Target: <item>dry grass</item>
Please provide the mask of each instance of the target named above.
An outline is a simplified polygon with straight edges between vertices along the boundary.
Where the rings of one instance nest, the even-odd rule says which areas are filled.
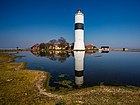
[[[38,71],[24,70],[25,69],[26,63],[20,62],[22,63],[18,63],[10,62],[16,57],[6,54],[0,54],[0,62],[1,60],[0,69],[0,105],[19,105],[29,105],[36,104],[36,105],[40,104],[44,104],[46,103],[52,105],[50,104],[54,104],[54,101],[52,101],[53,99],[46,98],[46,97],[40,94],[39,93],[35,85],[41,75],[43,75],[45,72]],[[47,77],[47,72],[46,75]]]
[[[131,88],[127,89],[129,88],[119,87],[111,87],[101,86],[99,87],[95,87],[79,90],[81,91],[77,91],[77,93],[71,93],[66,95],[62,100],[66,105],[72,105],[70,104],[75,105],[140,105],[140,89],[138,88]]]

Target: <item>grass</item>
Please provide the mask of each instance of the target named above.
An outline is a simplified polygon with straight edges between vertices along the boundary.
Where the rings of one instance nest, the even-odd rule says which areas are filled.
[[[46,75],[47,77],[46,83],[45,81],[43,85],[44,86],[48,86],[48,80],[51,76],[49,73],[41,71],[35,70],[26,70],[26,63],[20,62],[21,63],[12,62],[16,57],[12,55],[1,53],[0,54],[0,105],[140,105],[140,88],[131,86],[123,87],[104,86],[101,82],[101,86],[97,86],[88,88],[80,89],[81,90],[76,89],[72,91],[68,92],[67,91],[62,96],[61,92],[54,92],[52,93],[62,97],[49,97],[45,95],[40,93],[36,85],[37,82],[42,75]],[[67,86],[71,83],[67,81],[63,81],[63,82],[58,84],[65,85]],[[46,89],[46,93],[48,92]]]
[[[0,105],[24,105],[41,104],[45,104],[43,103],[50,104],[50,105],[55,103],[54,102],[48,98],[47,98],[40,94],[39,93],[35,85],[36,82],[41,75],[43,75],[44,72],[39,71],[25,70],[26,63],[21,62],[21,63],[10,62],[14,60],[15,56],[2,53],[0,53],[0,88]]]
[[[61,78],[65,77],[65,74],[61,74],[57,77]]]
[[[68,99],[66,96],[63,100],[63,102],[67,103],[68,105],[68,102],[70,102],[69,105],[72,103],[74,105],[80,104],[89,105],[139,105],[140,103],[140,93],[138,95],[139,90],[133,88],[129,89],[124,87],[120,87],[98,86],[99,87],[94,87],[83,89],[81,89],[81,90],[76,93],[78,94],[73,94],[73,92],[68,95]],[[68,101],[69,100],[70,100],[72,101]]]
[[[14,60],[15,57],[16,59],[16,56],[14,56],[4,53],[0,53],[0,64],[10,62]]]

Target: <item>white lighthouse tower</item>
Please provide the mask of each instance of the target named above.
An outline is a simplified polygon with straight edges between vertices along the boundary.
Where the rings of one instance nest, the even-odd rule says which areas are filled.
[[[75,37],[74,50],[75,50],[79,51],[77,50],[81,51],[79,50],[85,50],[84,39],[84,15],[79,8],[78,11],[75,15]]]
[[[84,82],[84,57],[85,51],[74,51],[75,65],[75,84],[78,86],[82,86],[82,85]]]

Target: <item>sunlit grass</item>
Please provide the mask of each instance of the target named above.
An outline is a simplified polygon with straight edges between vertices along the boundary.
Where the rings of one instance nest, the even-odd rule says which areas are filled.
[[[55,102],[51,101],[50,103],[49,98],[45,99],[41,94],[39,94],[37,89],[35,85],[36,82],[41,75],[43,75],[43,72],[39,71],[23,70],[25,68],[26,64],[27,63],[20,62],[22,63],[18,63],[10,62],[16,57],[11,55],[5,54],[0,54],[0,60],[2,64],[0,64],[0,104],[11,105],[17,105],[21,104],[24,105],[29,104],[27,105],[35,104],[39,104],[43,103],[52,104]]]

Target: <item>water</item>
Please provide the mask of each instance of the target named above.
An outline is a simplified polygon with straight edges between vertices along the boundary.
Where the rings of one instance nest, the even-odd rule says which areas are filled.
[[[58,89],[61,87],[75,88],[80,87],[86,87],[100,85],[122,86],[133,85],[131,86],[136,86],[140,87],[140,52],[119,52],[99,53],[100,52],[96,53],[89,52],[85,54],[85,52],[72,52],[74,53],[61,52],[57,51],[59,52],[40,53],[36,53],[32,54],[31,52],[20,52],[16,55],[21,55],[26,57],[18,58],[17,57],[16,62],[26,62],[28,63],[27,68],[29,69],[46,71],[51,73],[52,77],[50,80],[50,84],[49,85]]]

